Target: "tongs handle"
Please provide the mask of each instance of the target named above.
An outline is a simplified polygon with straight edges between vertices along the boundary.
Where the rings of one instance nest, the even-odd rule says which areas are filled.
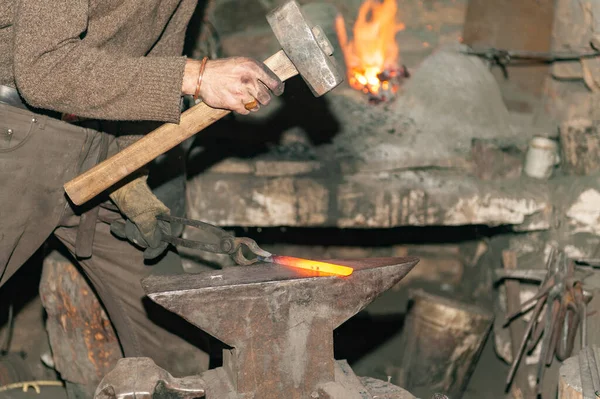
[[[219,241],[218,243],[213,243],[201,242],[163,234],[161,240],[176,246],[181,246],[189,248],[197,249],[213,253],[232,254],[235,250],[235,240],[233,236],[222,229],[216,226],[200,221],[163,214],[155,216],[159,220],[166,221],[172,223],[177,223],[196,228],[200,230],[208,232],[217,237]]]
[[[219,243],[210,243],[186,239],[169,235],[163,235],[161,239],[175,246],[181,246],[205,251],[214,253],[231,255],[236,263],[240,265],[250,265],[260,261],[259,257],[265,258],[271,256],[270,253],[260,248],[254,240],[245,237],[237,238],[223,229],[219,227],[200,221],[177,217],[164,214],[166,215],[158,215],[157,219],[173,223],[178,223],[205,231],[210,233],[219,238]],[[246,246],[250,252],[258,257],[249,259],[244,256],[243,246]]]

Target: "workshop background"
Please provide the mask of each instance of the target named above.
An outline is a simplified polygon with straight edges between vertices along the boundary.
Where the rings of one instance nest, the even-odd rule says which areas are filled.
[[[530,280],[498,280],[498,269],[544,270],[554,247],[564,257],[592,262],[600,256],[600,134],[598,129],[600,62],[593,43],[600,43],[600,4],[593,0],[350,0],[304,1],[304,14],[323,29],[334,45],[336,62],[348,73],[344,84],[318,100],[298,78],[286,83],[286,93],[256,115],[231,117],[200,133],[189,145],[187,201],[188,217],[222,226],[255,239],[266,251],[314,259],[417,256],[421,262],[397,285],[335,331],[336,359],[347,359],[356,374],[389,381],[424,399],[436,392],[452,392],[451,398],[535,398],[541,343],[522,359],[511,387],[505,393],[505,380],[529,318],[519,318],[504,326],[507,310],[533,297],[540,286]],[[75,266],[48,243],[0,294],[0,345],[6,356],[0,357],[0,385],[30,374],[37,379],[57,379],[51,367],[57,362],[77,363],[84,381],[86,373],[102,374],[119,352],[109,321]],[[244,55],[264,60],[280,48],[264,16],[284,0],[214,0],[200,3],[188,32],[187,54],[194,58]],[[582,280],[591,299],[585,312],[588,345],[600,345],[600,282],[597,271],[589,265]],[[187,273],[233,265],[228,257],[181,249]],[[544,399],[557,397],[560,361],[553,356],[539,388]],[[443,316],[454,312],[485,320],[481,323]],[[565,388],[571,382],[562,380],[561,398],[581,397]],[[577,335],[571,355],[576,356],[581,346]],[[185,230],[184,237],[197,238],[197,231]],[[213,354],[212,366],[220,365],[218,351]],[[378,69],[368,70],[375,58]]]

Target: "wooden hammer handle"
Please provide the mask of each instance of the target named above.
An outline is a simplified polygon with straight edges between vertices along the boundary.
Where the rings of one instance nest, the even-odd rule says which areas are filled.
[[[199,103],[182,114],[179,124],[166,123],[118,153],[68,182],[64,186],[65,191],[74,204],[80,205],[93,198],[154,159],[215,122],[227,115],[231,111],[212,108],[203,103]],[[269,68],[283,81],[288,79],[298,74],[297,69],[282,50],[267,59],[264,63]]]

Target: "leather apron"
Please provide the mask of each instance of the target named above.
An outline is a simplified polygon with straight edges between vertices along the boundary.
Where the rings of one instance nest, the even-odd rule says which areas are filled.
[[[102,134],[97,131],[67,123],[44,115],[40,115],[27,110],[0,103],[0,287],[37,250],[52,233],[59,223],[64,211],[69,205],[62,185],[77,175],[85,166],[92,166],[91,158],[95,161],[102,146],[106,145]]]

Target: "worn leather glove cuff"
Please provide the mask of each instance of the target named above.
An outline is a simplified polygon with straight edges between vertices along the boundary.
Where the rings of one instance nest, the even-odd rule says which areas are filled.
[[[142,236],[140,231],[129,219],[126,222],[118,221],[111,223],[110,228],[111,233],[118,237],[129,241],[141,248],[144,249],[143,257],[146,259],[153,259],[159,256],[168,248],[169,244],[160,240],[160,244],[156,247],[150,247]],[[171,234],[168,232],[169,224],[163,221],[159,221],[157,233]]]
[[[141,235],[148,247],[155,248],[161,246],[161,238],[162,232],[157,221],[156,216],[160,214],[169,214],[170,210],[153,194],[147,184],[147,176],[143,175],[132,180],[112,193],[110,197],[120,210],[139,230]]]

